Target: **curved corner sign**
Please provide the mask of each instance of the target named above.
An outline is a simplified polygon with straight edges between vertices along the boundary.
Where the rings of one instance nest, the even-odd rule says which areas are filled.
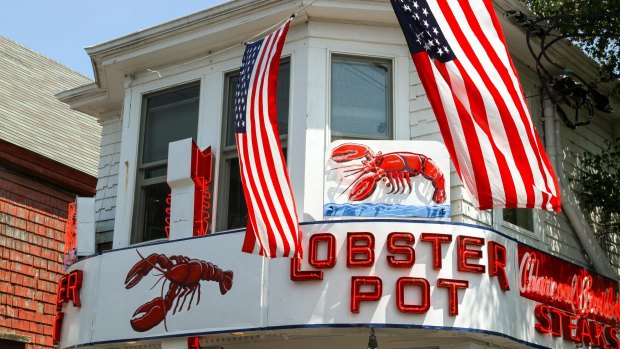
[[[64,321],[59,348],[172,337],[215,336],[219,333],[306,327],[354,326],[376,324],[387,327],[444,329],[488,334],[490,343],[497,336],[536,347],[571,348],[577,344],[603,348],[618,347],[618,288],[615,282],[510,239],[492,230],[470,225],[435,222],[357,219],[349,221],[323,221],[303,224],[305,254],[303,259],[268,259],[239,252],[244,232],[216,234],[112,251],[80,261],[70,268],[84,271],[80,290],[81,308],[64,305]]]
[[[535,308],[535,316],[537,320],[535,328],[538,332],[551,336],[563,338],[565,340],[594,347],[612,347],[617,349],[620,345],[617,328],[620,318],[620,303],[617,282],[603,277],[522,244],[518,245],[519,274],[519,295],[539,303]]]
[[[343,216],[388,217],[450,217],[449,183],[450,169],[449,155],[443,143],[426,141],[334,141],[327,156],[324,202],[324,217]]]

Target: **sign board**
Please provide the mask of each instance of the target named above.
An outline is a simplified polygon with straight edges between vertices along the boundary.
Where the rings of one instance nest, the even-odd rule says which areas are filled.
[[[70,267],[69,271],[80,270],[84,273],[80,289],[81,308],[61,303],[64,318],[59,348],[94,344],[176,337],[201,336],[218,333],[305,327],[340,327],[376,324],[386,327],[436,329],[483,333],[538,347],[574,347],[576,343],[617,347],[618,339],[616,325],[619,319],[618,290],[614,282],[518,242],[487,228],[455,223],[374,219],[346,221],[326,221],[303,224],[304,259],[300,260],[278,259],[270,260],[238,251],[244,236],[242,231],[195,237],[111,251],[79,261]]]
[[[331,144],[325,169],[324,217],[356,216],[373,217],[450,217],[450,193],[450,158],[443,143],[427,141],[336,141]]]

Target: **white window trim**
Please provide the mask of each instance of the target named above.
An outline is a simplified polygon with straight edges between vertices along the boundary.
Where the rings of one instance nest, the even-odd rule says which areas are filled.
[[[311,37],[308,41],[307,53],[292,63],[296,66],[306,64],[304,75],[307,77],[307,84],[303,85],[303,90],[297,85],[295,93],[307,95],[306,124],[305,148],[309,150],[305,154],[305,160],[307,164],[324,164],[320,166],[306,166],[302,177],[304,190],[303,201],[297,202],[298,208],[303,214],[302,221],[315,220],[321,220],[323,216],[324,167],[326,160],[326,154],[331,142],[330,117],[331,56],[335,55],[356,56],[378,58],[392,61],[392,111],[393,115],[392,128],[393,140],[411,140],[409,102],[409,67],[411,58],[407,45],[382,44],[363,42],[363,37],[357,42]],[[289,156],[295,145],[295,134],[289,132]],[[297,109],[297,105],[293,105],[293,114]],[[292,68],[292,72],[298,69]],[[296,177],[291,173],[292,178]]]
[[[139,147],[143,97],[147,94],[198,81],[200,85],[199,113],[197,139],[198,145],[202,147],[210,142],[213,136],[201,131],[210,129],[204,126],[207,118],[213,120],[206,112],[206,105],[211,102],[207,93],[212,85],[204,71],[196,70],[132,86],[133,81],[131,77],[127,78],[124,105],[122,124],[120,163],[116,204],[116,212],[113,241],[113,249],[123,248],[131,245],[131,240],[136,189],[138,152]],[[219,129],[219,119],[217,125]]]
[[[331,75],[332,61],[334,56],[347,57],[355,58],[356,57],[389,61],[391,65],[391,88],[392,92],[391,101],[391,114],[392,140],[410,140],[409,109],[409,105],[408,101],[409,97],[409,56],[404,57],[396,55],[394,51],[386,54],[382,49],[377,52],[369,53],[370,50],[362,52],[356,51],[345,51],[336,49],[328,48],[327,53],[328,62],[326,68],[327,75],[326,94],[326,127],[327,135],[326,140],[328,146],[331,141]],[[398,118],[399,115],[407,115],[406,118]],[[406,75],[406,79],[402,77]]]

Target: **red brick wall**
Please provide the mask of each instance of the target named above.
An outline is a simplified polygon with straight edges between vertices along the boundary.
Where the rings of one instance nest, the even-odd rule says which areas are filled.
[[[55,298],[57,283],[63,273],[62,260],[64,233],[68,203],[74,200],[74,196],[16,173],[0,169],[0,332],[16,334],[30,337],[30,343],[26,345],[26,349],[37,349],[53,347],[51,336],[53,318],[55,314]]]

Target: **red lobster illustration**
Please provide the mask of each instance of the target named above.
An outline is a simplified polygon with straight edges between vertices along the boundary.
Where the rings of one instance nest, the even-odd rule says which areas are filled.
[[[231,289],[233,281],[233,271],[224,271],[215,265],[206,261],[175,255],[168,257],[162,254],[154,253],[145,258],[136,250],[141,259],[128,273],[125,282],[125,288],[130,289],[140,282],[153,268],[161,272],[161,277],[153,287],[163,279],[161,295],[139,307],[135,312],[130,322],[131,326],[135,331],[142,332],[149,330],[164,321],[164,326],[167,332],[166,315],[171,310],[176,298],[176,304],[172,313],[174,315],[178,311],[182,310],[189,295],[188,311],[190,309],[195,295],[197,294],[196,304],[200,303],[200,280],[219,282],[220,291],[223,296]],[[165,296],[163,295],[165,280],[169,280],[169,286]]]
[[[331,160],[340,163],[359,159],[363,159],[360,167],[353,165],[351,170],[346,170],[348,177],[360,173],[342,193],[352,188],[349,194],[349,201],[360,201],[369,197],[376,188],[378,180],[383,180],[387,187],[392,189],[387,193],[402,194],[406,188],[412,190],[410,178],[421,174],[425,178],[431,181],[435,189],[432,200],[439,205],[446,200],[444,175],[432,159],[422,154],[407,152],[395,152],[383,154],[379,152],[375,153],[365,145],[353,143],[346,143],[338,146],[331,152]]]

